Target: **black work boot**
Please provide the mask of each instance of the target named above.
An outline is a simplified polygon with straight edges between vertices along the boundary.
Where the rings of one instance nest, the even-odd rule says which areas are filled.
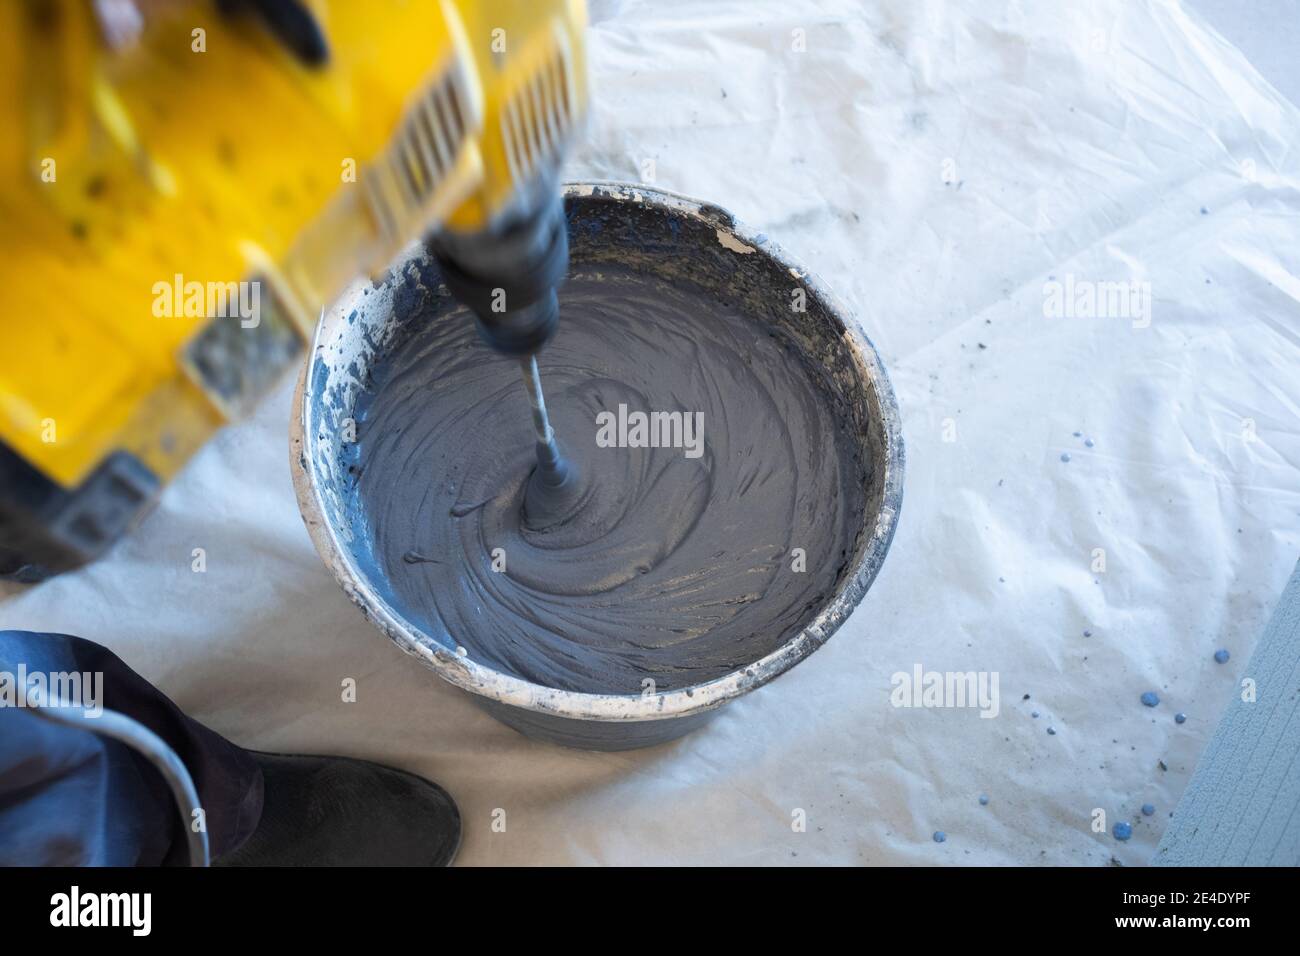
[[[370,762],[335,756],[286,755],[252,752],[264,775],[264,807],[256,829],[242,845],[213,862],[217,866],[444,866],[450,864],[459,846],[461,834],[460,812],[451,797],[438,785],[409,773]]]

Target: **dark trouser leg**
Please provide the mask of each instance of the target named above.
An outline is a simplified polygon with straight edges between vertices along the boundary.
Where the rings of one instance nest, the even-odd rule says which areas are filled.
[[[48,723],[27,709],[11,706],[11,683],[23,668],[27,674],[102,674],[100,705],[135,719],[160,736],[179,755],[193,779],[204,812],[212,857],[219,857],[242,843],[257,825],[263,802],[263,773],[250,754],[183,714],[169,699],[102,646],[73,636],[0,630],[0,865],[152,865],[187,862],[184,822],[169,788],[154,766],[128,746],[92,732]]]

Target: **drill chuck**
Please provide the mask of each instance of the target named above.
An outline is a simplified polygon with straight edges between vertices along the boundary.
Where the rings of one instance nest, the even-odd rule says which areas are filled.
[[[556,331],[559,316],[556,289],[564,278],[568,263],[567,231],[562,202],[557,191],[549,191],[547,200],[534,210],[500,228],[475,235],[440,236],[430,245],[450,292],[476,315],[479,333],[491,347],[505,354],[520,356],[537,354]]]

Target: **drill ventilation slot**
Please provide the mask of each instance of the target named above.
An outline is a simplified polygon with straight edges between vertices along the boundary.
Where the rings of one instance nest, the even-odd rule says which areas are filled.
[[[566,35],[559,29],[535,69],[526,71],[522,80],[507,101],[501,115],[501,133],[512,179],[517,182],[529,180],[536,171],[555,163],[560,146],[573,128],[576,93],[573,86],[572,59]]]
[[[408,224],[418,224],[427,218],[429,206],[443,184],[450,178],[466,144],[468,131],[477,126],[463,65],[455,61],[423,95],[410,106],[387,151],[366,168],[363,178],[370,206],[384,235],[394,237],[408,234]]]

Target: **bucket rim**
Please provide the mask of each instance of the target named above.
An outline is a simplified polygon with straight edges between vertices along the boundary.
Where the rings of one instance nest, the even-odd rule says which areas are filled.
[[[318,554],[348,596],[369,621],[407,653],[415,656],[450,684],[491,701],[549,715],[591,721],[639,721],[678,718],[712,710],[775,679],[823,646],[847,619],[873,584],[893,539],[901,506],[905,460],[900,416],[894,392],[877,351],[853,314],[819,279],[765,235],[745,225],[724,208],[662,188],[606,180],[583,180],[563,184],[564,198],[595,198],[657,206],[715,226],[720,244],[741,256],[761,252],[798,279],[842,328],[844,340],[863,379],[875,393],[883,452],[882,498],[865,547],[828,602],[804,628],[770,653],[722,677],[677,689],[638,694],[601,694],[551,688],[496,670],[442,646],[435,646],[375,592],[358,570],[332,526],[325,520],[314,456],[307,453],[305,436],[312,433],[310,396],[314,393],[315,357],[321,347],[323,330],[350,308],[352,285],[324,313],[314,332],[296,383],[290,426],[290,467],[299,510]]]

